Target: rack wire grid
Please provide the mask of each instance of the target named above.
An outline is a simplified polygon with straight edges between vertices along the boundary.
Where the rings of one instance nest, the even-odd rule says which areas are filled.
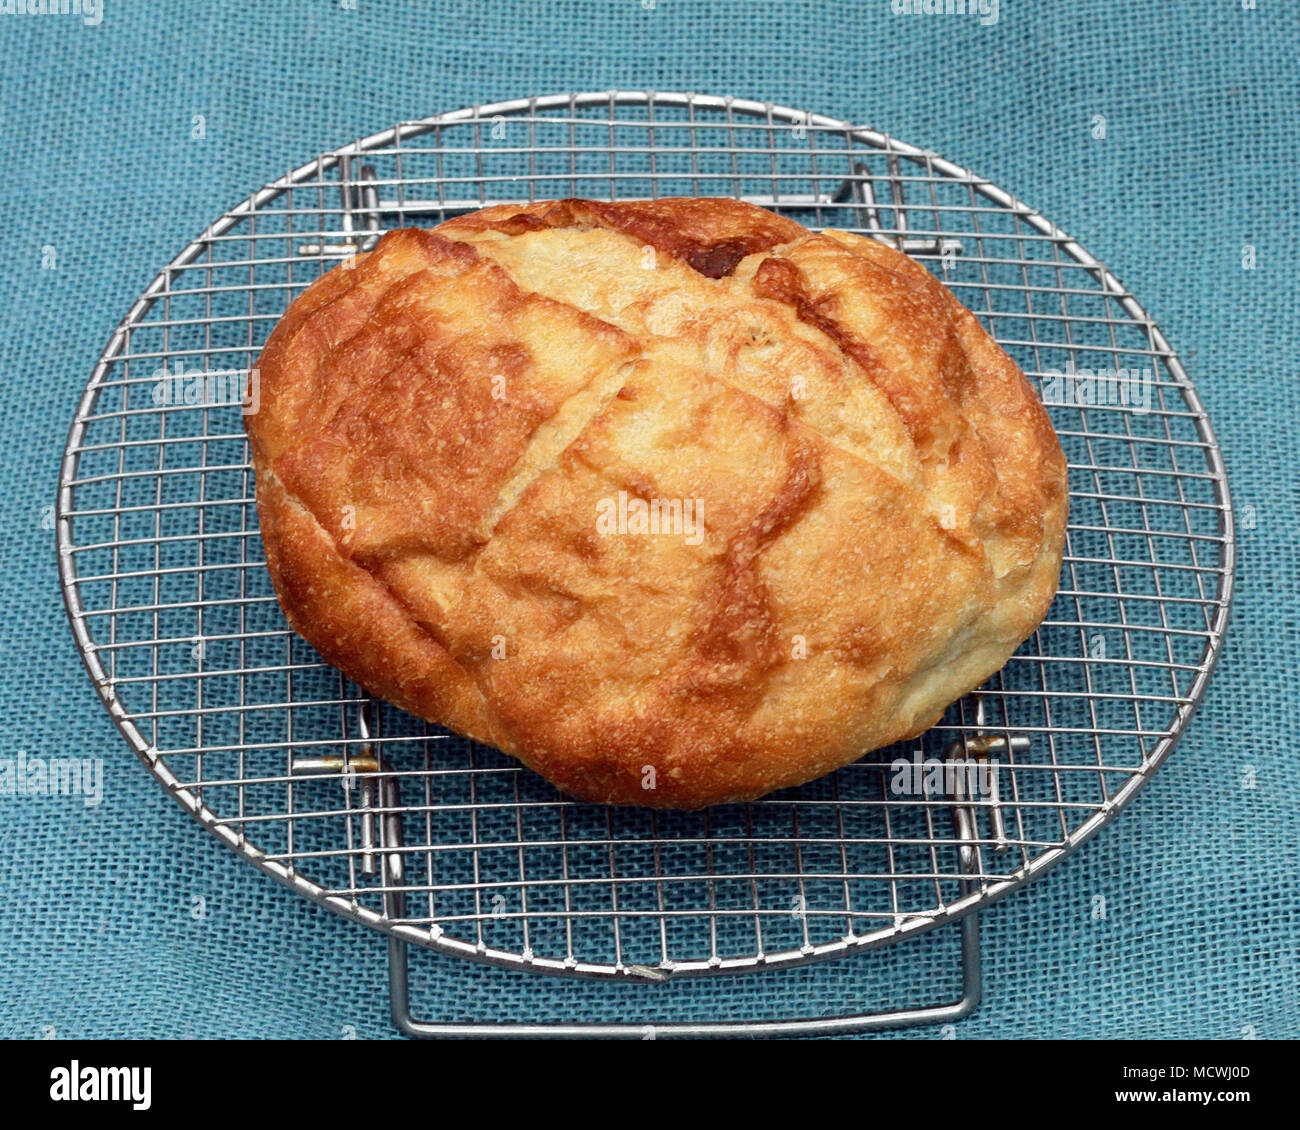
[[[769,968],[867,949],[962,917],[1046,870],[1112,818],[1168,754],[1204,692],[1226,625],[1233,569],[1232,519],[1222,459],[1204,410],[1177,356],[1131,294],[1087,251],[1001,188],[937,156],[872,130],[777,106],[698,95],[618,92],[514,100],[405,123],[317,158],[264,187],[204,231],[150,285],[112,336],[81,399],[64,458],[57,521],[61,574],[72,627],[93,681],[119,729],[170,793],[226,844],[293,889],[394,939],[527,970],[645,979]],[[368,700],[287,628],[264,565],[240,403],[245,378],[274,323],[308,283],[391,228],[430,224],[491,203],[575,196],[609,198],[728,195],[778,210],[807,225],[859,231],[901,246],[936,273],[1015,359],[1045,399],[1070,464],[1071,515],[1060,590],[1044,623],[997,675],[916,742],[875,753],[831,776],[757,802],[685,814],[576,804],[505,756]],[[998,795],[964,803],[950,791],[901,796],[890,786],[896,757],[940,758],[954,750],[997,752]]]

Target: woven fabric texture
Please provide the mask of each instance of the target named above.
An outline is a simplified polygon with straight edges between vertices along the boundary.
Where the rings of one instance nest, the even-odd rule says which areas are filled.
[[[0,1036],[389,1037],[383,939],[282,889],[207,835],[156,785],[114,729],[82,669],[61,605],[51,518],[65,437],[77,400],[109,333],[159,268],[219,214],[260,185],[319,153],[409,118],[515,96],[616,88],[693,91],[769,100],[871,125],[936,151],[1010,189],[1092,250],[1136,294],[1185,360],[1224,448],[1240,528],[1237,597],[1224,660],[1184,740],[1130,809],[1068,862],[984,913],[986,1001],[954,1030],[924,1029],[882,1037],[1300,1037],[1300,753],[1286,719],[1300,662],[1295,536],[1300,522],[1295,244],[1300,234],[1300,6],[1285,0],[1167,3],[1001,0],[995,18],[897,12],[890,0],[691,2],[684,0],[558,0],[517,4],[211,0],[189,4],[102,0],[102,16],[0,14],[0,172],[7,187],[0,261],[8,290],[0,309],[6,394],[0,399],[4,709],[12,724],[0,755],[103,757],[104,801],[0,796],[0,943],[5,953]],[[957,942],[952,928],[883,951],[795,971],[654,987],[534,978],[423,952],[413,955],[415,1008],[437,1019],[683,1019],[825,1013],[938,1000],[954,992]]]

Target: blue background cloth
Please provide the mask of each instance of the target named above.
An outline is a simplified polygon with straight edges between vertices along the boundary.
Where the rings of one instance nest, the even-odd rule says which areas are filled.
[[[938,152],[1014,191],[1103,259],[1144,304],[1185,360],[1221,439],[1241,525],[1237,602],[1224,661],[1186,738],[1132,807],[1070,861],[984,914],[986,1003],[956,1037],[1295,1037],[1300,1035],[1300,759],[1292,717],[1300,646],[1297,622],[1300,434],[1296,260],[1300,206],[1300,5],[1282,0],[1205,0],[1201,4],[1004,0],[992,27],[968,18],[894,15],[889,0],[813,2],[641,0],[423,4],[360,0],[352,12],[333,0],[175,3],[104,0],[103,22],[91,28],[74,16],[0,16],[0,156],[5,216],[0,232],[3,486],[3,755],[105,757],[105,802],[92,808],[70,799],[0,797],[0,1036],[388,1036],[382,938],[288,893],[205,834],[158,787],[115,731],[83,672],[62,611],[49,517],[73,406],[109,333],[159,267],[214,218],[258,186],[316,154],[404,119],[519,95],[616,88],[699,91],[769,100],[871,125]],[[942,996],[953,984],[952,929],[887,950],[804,970],[657,988],[537,979],[426,953],[414,954],[416,1010],[431,1017],[643,1019],[828,1012]],[[1092,917],[1093,896],[1105,895],[1108,916]],[[204,115],[207,136],[191,138],[193,116]],[[41,269],[45,247],[55,248],[57,269]],[[1104,141],[1091,135],[1097,114],[1108,123]]]

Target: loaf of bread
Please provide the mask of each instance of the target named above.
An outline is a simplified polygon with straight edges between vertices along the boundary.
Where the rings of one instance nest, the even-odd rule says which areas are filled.
[[[994,674],[1043,619],[1058,582],[1067,510],[1066,463],[1045,412],[1020,371],[963,306],[921,266],[882,243],[838,231],[813,232],[777,214],[724,198],[611,203],[575,200],[492,207],[427,230],[401,229],[308,287],[277,324],[259,360],[260,410],[247,418],[267,563],[289,624],[350,679],[402,709],[509,753],[571,795],[588,801],[684,809],[746,799],[812,779],[935,724],[947,706]]]

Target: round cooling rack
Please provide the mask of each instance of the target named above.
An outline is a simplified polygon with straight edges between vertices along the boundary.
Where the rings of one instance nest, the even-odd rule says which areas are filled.
[[[1182,364],[1133,296],[1088,252],[1010,194],[956,165],[876,131],[768,104],[681,94],[614,92],[516,100],[408,122],[319,157],[259,190],[204,231],[152,281],[111,338],[80,401],[63,460],[57,526],[61,578],[72,627],[91,677],[118,728],[167,790],[222,841],[291,888],[394,939],[518,968],[645,980],[788,965],[869,948],[957,919],[1047,870],[1111,819],[1167,756],[1204,693],[1225,629],[1233,572],[1233,526],[1220,448]],[[491,203],[578,196],[604,199],[712,195],[747,199],[808,225],[858,231],[901,247],[934,271],[1017,361],[1046,402],[1070,464],[1071,514],[1060,590],[1044,624],[993,679],[918,741],[876,753],[828,777],[754,803],[687,814],[576,804],[507,757],[367,699],[287,628],[264,565],[239,396],[266,336],[293,299],[319,275],[397,226],[427,226]],[[956,786],[899,794],[891,762],[919,750],[925,759],[970,754],[996,762],[996,794],[973,797]]]

